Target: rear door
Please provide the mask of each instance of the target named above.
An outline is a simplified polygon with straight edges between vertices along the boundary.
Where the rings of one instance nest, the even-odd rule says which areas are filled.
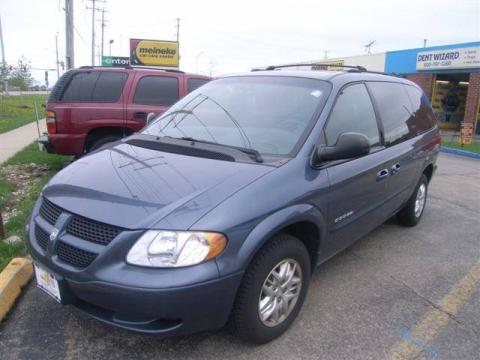
[[[181,90],[183,87],[177,74],[163,73],[156,74],[154,73],[143,73],[137,72],[129,98],[127,109],[127,122],[138,131],[145,126],[148,113],[154,113],[156,116],[164,112],[181,97]]]
[[[386,182],[389,201],[386,209],[391,215],[395,212],[406,202],[413,191],[422,170],[423,156],[418,147],[416,136],[420,132],[419,123],[415,116],[420,105],[419,101],[412,103],[407,90],[407,85],[393,82],[368,82],[367,85],[371,93],[380,117],[383,130],[386,148],[384,152],[385,157],[388,161],[386,165],[390,173]]]
[[[379,130],[376,114],[370,96],[364,83],[356,83],[345,86],[337,97],[335,104],[324,128],[326,146],[334,146],[340,134],[347,132],[355,132],[363,134],[369,139],[371,150],[368,155],[355,159],[328,164],[327,170],[330,183],[328,216],[329,240],[327,246],[328,252],[333,253],[347,246],[376,227],[385,220],[384,208],[386,196],[387,163],[384,158],[381,134]]]

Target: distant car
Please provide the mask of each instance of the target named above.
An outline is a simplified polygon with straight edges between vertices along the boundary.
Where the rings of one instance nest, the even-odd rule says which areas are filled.
[[[46,118],[48,135],[40,137],[39,141],[48,152],[79,157],[102,146],[138,131],[144,127],[149,113],[156,115],[162,114],[170,106],[188,93],[208,82],[210,78],[202,75],[188,74],[179,71],[142,68],[83,67],[65,73],[57,82],[52,91],[46,107]]]
[[[96,151],[71,164],[57,174],[44,189],[34,208],[28,228],[28,248],[33,257],[39,286],[61,303],[70,304],[100,321],[127,329],[164,336],[181,334],[222,327],[230,318],[238,335],[254,343],[265,343],[282,334],[296,318],[304,302],[312,271],[325,261],[377,227],[395,214],[403,225],[416,226],[424,213],[429,183],[433,175],[441,141],[437,124],[428,100],[418,86],[405,79],[360,71],[259,71],[213,80],[179,101],[140,132]]]

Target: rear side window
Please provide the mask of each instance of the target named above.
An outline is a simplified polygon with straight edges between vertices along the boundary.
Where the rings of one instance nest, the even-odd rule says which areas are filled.
[[[188,92],[189,93],[193,91],[210,81],[211,80],[205,79],[190,78],[187,80],[187,84]]]
[[[171,105],[177,101],[179,97],[179,89],[178,80],[176,77],[156,76],[143,76],[138,82],[133,102],[137,104],[154,105]]]
[[[412,137],[414,132],[414,119],[411,111],[412,107],[411,103],[404,85],[399,83],[379,82],[369,82],[368,85],[372,92],[383,124],[385,141],[386,145],[393,145],[399,143]]]
[[[124,85],[127,78],[127,74],[120,72],[97,72],[80,72],[74,75],[68,84],[62,96],[61,101],[68,102],[116,102],[119,98],[123,90]]]
[[[434,127],[435,125],[435,118],[430,106],[425,96],[422,91],[415,87],[407,85],[404,86],[406,90],[412,106],[411,112],[414,116],[414,121],[411,130],[413,136],[416,136]]]
[[[328,146],[335,145],[339,136],[343,133],[350,132],[355,132],[363,134],[368,138],[371,146],[378,145],[380,142],[379,132],[374,109],[365,85],[361,84],[356,84],[344,88],[338,96],[337,100],[331,113],[327,124],[325,128],[325,133]]]

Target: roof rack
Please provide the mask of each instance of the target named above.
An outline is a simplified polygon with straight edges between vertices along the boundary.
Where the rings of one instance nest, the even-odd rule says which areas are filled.
[[[367,70],[365,67],[361,66],[341,65],[337,64],[319,63],[299,63],[295,64],[277,65],[272,65],[265,68],[264,70],[274,70],[282,68],[292,67],[307,66],[316,66],[329,67],[333,67],[346,68],[353,69],[359,72],[367,72]]]
[[[80,66],[79,69],[86,69],[103,68],[112,69],[116,68],[133,69],[142,69],[155,70],[159,70],[169,72],[180,73],[184,73],[183,71],[175,69],[167,69],[155,67],[137,66],[128,65],[122,66],[114,66],[116,67],[108,66],[93,66],[89,65],[87,66]]]
[[[403,77],[395,72],[389,73],[377,71],[371,71],[362,66],[344,65],[337,64],[321,63],[295,63],[297,64],[276,65],[272,65],[267,67],[263,69],[257,68],[252,69],[252,71],[267,71],[274,70],[282,68],[294,67],[305,66],[318,66],[325,67],[325,71],[329,67],[345,68],[348,69],[347,72],[363,72],[375,74],[388,75],[390,76]]]

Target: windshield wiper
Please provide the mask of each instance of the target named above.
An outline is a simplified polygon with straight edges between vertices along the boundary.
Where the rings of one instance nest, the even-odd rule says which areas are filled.
[[[257,163],[262,163],[263,159],[261,155],[257,150],[250,148],[241,147],[225,144],[218,143],[205,140],[202,140],[191,137],[182,137],[180,138],[176,138],[178,139],[190,141],[193,143],[195,142],[204,143],[208,144],[221,146],[235,149],[240,151],[248,155],[254,159]]]

